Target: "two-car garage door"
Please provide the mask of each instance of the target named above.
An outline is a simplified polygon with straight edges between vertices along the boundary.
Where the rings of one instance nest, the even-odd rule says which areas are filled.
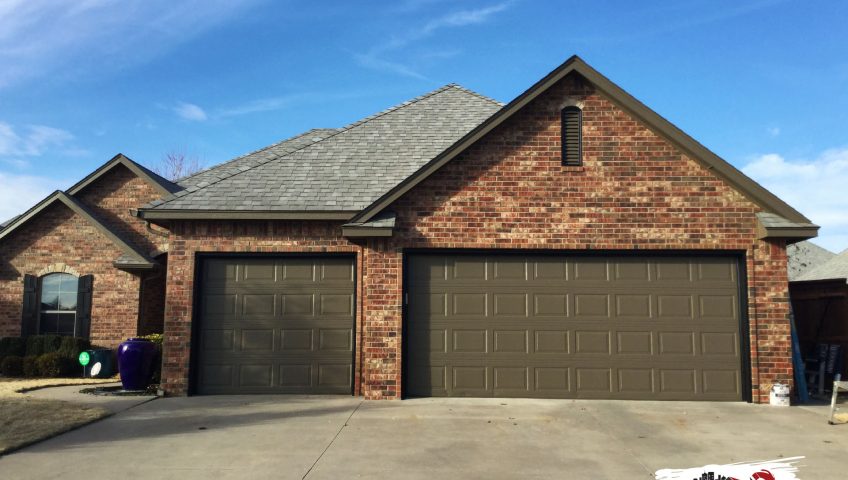
[[[406,325],[406,394],[413,396],[464,396],[716,400],[740,400],[742,396],[740,346],[739,272],[735,257],[683,257],[524,255],[466,255],[418,254],[407,260],[408,301]]]

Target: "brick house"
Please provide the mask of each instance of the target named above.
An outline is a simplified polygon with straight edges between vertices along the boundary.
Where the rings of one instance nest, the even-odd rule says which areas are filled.
[[[164,320],[163,388],[170,394],[263,393],[351,393],[375,400],[410,396],[476,396],[765,401],[772,382],[791,381],[786,245],[816,236],[817,226],[621,89],[575,56],[506,105],[452,84],[340,129],[316,129],[171,184],[136,172],[123,189],[111,187],[104,173],[100,195],[79,188],[46,200],[0,232],[0,259],[12,266],[1,279],[0,327],[6,335],[18,333],[26,284],[36,290],[46,262],[93,276],[92,335],[119,304],[141,324],[139,290],[145,279],[121,263],[87,265],[92,251],[155,264],[167,269]],[[86,214],[107,224],[129,248],[90,233],[78,241],[72,229],[82,229]],[[101,307],[98,275],[121,275],[123,300]]]

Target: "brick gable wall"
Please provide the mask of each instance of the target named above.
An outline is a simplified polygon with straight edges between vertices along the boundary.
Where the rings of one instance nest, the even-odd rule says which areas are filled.
[[[42,274],[53,265],[62,264],[80,275],[93,275],[91,339],[94,344],[114,347],[123,340],[138,333],[140,280],[153,272],[135,274],[116,269],[111,263],[124,252],[85,219],[75,214],[63,204],[55,203],[0,242],[0,337],[20,334],[24,274],[37,275]],[[167,248],[167,239],[147,232],[142,221],[130,215],[129,208],[137,208],[159,197],[154,189],[124,166],[117,166],[77,194],[76,198],[87,206],[99,220],[117,230],[124,239],[138,245],[142,251]],[[146,330],[162,331],[162,315],[157,319],[148,316],[144,321]],[[160,281],[158,297],[164,296],[164,286]],[[151,288],[157,288],[154,279]]]

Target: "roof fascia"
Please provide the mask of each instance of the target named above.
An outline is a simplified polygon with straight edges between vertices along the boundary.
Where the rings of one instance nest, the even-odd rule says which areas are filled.
[[[165,185],[157,179],[153,177],[129,158],[120,153],[67,190],[68,195],[75,195],[89,185],[116,166],[120,164],[132,171],[135,175],[143,179],[153,187],[164,197],[170,197],[175,191],[179,191],[181,188],[175,184]]]
[[[357,211],[241,211],[185,210],[173,210],[141,209],[137,212],[139,217],[150,221],[159,220],[312,220],[335,221],[348,221]]]

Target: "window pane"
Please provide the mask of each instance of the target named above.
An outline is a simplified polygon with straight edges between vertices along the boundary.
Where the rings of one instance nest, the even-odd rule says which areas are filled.
[[[41,313],[40,319],[39,334],[52,334],[56,332],[58,328],[58,314],[46,313]]]
[[[58,300],[59,296],[57,291],[48,292],[42,291],[41,298],[41,310],[58,310]]]
[[[63,291],[59,296],[58,310],[76,311],[77,294],[74,290],[74,292],[66,293]]]
[[[66,275],[62,274],[52,274],[41,278],[42,292],[49,291],[58,291],[60,283],[62,282],[62,277]]]
[[[78,278],[72,275],[67,274],[58,275],[60,278],[60,291],[64,293],[72,293],[70,292],[76,293],[78,289]]]
[[[73,336],[74,332],[75,314],[66,314],[56,314],[58,319],[57,324],[57,328],[55,333],[62,335]]]

